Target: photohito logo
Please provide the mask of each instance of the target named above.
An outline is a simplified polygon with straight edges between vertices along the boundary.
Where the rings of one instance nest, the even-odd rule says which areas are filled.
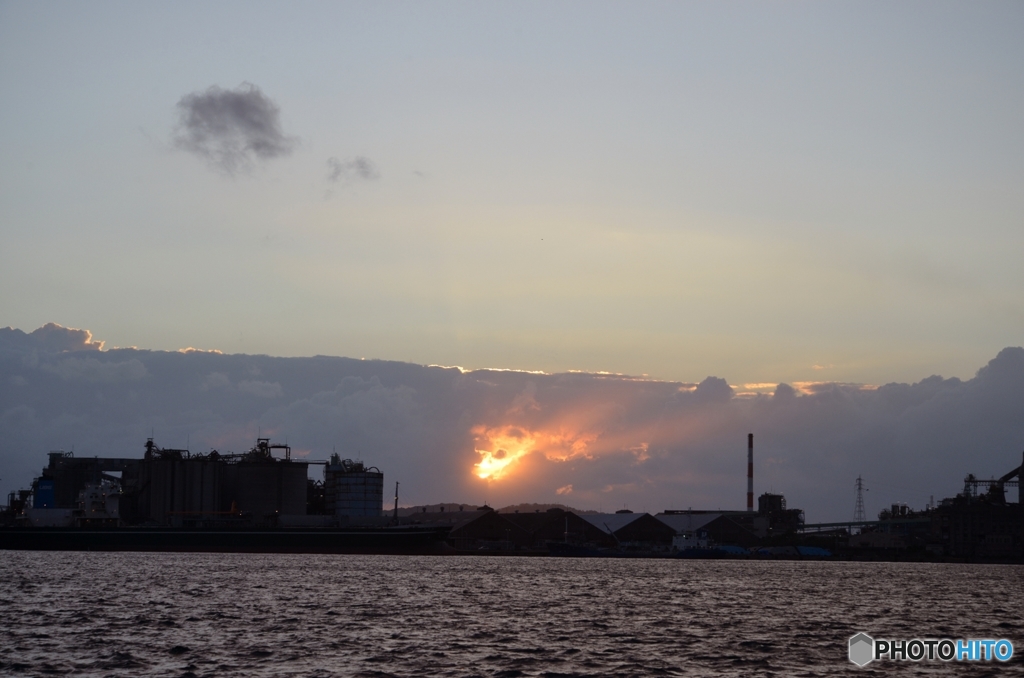
[[[859,633],[849,639],[849,660],[861,668],[872,661],[882,659],[916,661],[928,660],[953,661],[995,661],[1006,662],[1013,657],[1013,643],[1005,639],[973,639],[969,640],[933,639],[889,640],[874,639],[864,633]]]

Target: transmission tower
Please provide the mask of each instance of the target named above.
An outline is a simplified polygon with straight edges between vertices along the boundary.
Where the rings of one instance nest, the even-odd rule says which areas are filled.
[[[856,483],[856,502],[854,516],[854,522],[865,521],[865,510],[863,498],[863,485],[861,476],[858,476]]]

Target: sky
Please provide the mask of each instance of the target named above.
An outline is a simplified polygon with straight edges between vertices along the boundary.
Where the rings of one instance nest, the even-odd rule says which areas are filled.
[[[862,394],[885,384],[921,385],[934,375],[968,385],[1003,349],[1024,344],[1024,223],[1024,7],[1020,3],[352,2],[0,3],[0,324],[29,333],[50,323],[91,331],[108,348],[135,347],[160,355],[190,346],[235,355],[299,358],[320,355],[427,366],[630,375],[681,388],[715,378],[737,398],[836,383]],[[460,436],[499,435],[507,423],[454,411]],[[324,394],[307,384],[279,397]],[[227,376],[231,388],[258,380]],[[7,412],[35,405],[7,400]]]
[[[0,282],[0,324],[30,331],[49,322],[88,328],[111,345],[174,350],[185,346],[282,356],[339,355],[480,368],[607,371],[685,381],[716,375],[735,383],[829,380],[874,383],[939,375],[967,378],[1002,347],[1020,344],[1024,321],[1021,209],[1024,202],[1024,8],[1018,3],[445,3],[18,3],[0,2]],[[222,94],[257,92],[270,127],[246,131],[229,114],[203,143],[189,143],[188,108],[213,87]],[[271,144],[258,154],[246,145],[250,131]]]

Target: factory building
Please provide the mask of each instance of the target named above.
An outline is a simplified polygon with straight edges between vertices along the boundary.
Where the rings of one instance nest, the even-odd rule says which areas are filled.
[[[597,548],[615,548],[615,538],[605,531],[594,526],[575,513],[558,508],[552,508],[545,511],[500,513],[486,505],[478,508],[460,507],[460,510],[443,510],[418,512],[399,518],[399,524],[431,526],[448,525],[452,527],[447,542],[458,551],[470,552],[489,551],[513,551],[539,553],[548,553],[548,543],[555,542]]]
[[[972,474],[965,478],[964,490],[954,498],[945,500],[932,512],[931,527],[931,540],[948,556],[970,560],[1024,560],[1024,473],[1024,459],[1021,464],[998,479],[986,480],[978,479]],[[1018,501],[1012,504],[1006,500],[1006,488],[1018,485]]]
[[[488,506],[482,506],[470,516],[455,525],[449,535],[449,544],[461,551],[517,551],[529,548],[531,541],[529,533],[523,528],[508,519],[507,515],[501,513]]]
[[[133,465],[132,472],[122,475],[122,499],[126,521],[130,522],[166,524],[197,516],[229,510],[222,499],[226,464],[215,451],[209,455],[192,455],[186,450],[158,448],[149,438],[143,460]]]
[[[785,496],[781,494],[764,493],[758,497],[758,510],[754,513],[746,511],[698,510],[668,510],[655,517],[675,530],[677,544],[691,543],[698,538],[718,544],[732,544],[745,547],[757,546],[769,538],[794,534],[804,523],[803,510],[787,508]]]
[[[753,433],[747,435],[746,496],[746,511],[700,510],[666,510],[655,517],[675,531],[673,543],[680,547],[700,543],[730,544],[745,547],[761,545],[766,539],[790,535],[798,531],[804,522],[804,511],[788,508],[783,494],[763,493],[757,499],[757,510],[754,512],[754,496],[753,481],[754,459]]]
[[[613,514],[582,514],[580,518],[602,531],[613,539],[618,547],[627,550],[646,550],[651,551],[668,550],[675,535],[675,530],[653,516],[646,513],[637,514],[627,510],[620,510]]]
[[[267,440],[261,440],[250,452],[244,455],[236,462],[225,465],[220,504],[231,509],[232,503],[240,512],[251,513],[255,519],[270,519],[277,515],[302,515],[306,513],[306,491],[308,463],[291,460],[290,449],[285,445],[271,446]],[[285,459],[276,458],[271,454],[274,448],[286,451]]]
[[[526,530],[530,535],[530,549],[546,550],[548,542],[561,542],[578,545],[586,545],[596,548],[611,548],[616,546],[615,538],[606,531],[593,525],[582,516],[560,508],[552,508],[545,511],[530,512],[502,513],[502,517]]]
[[[799,509],[788,509],[784,494],[764,493],[758,497],[758,515],[767,518],[767,537],[780,536],[796,532],[805,523],[804,512]]]
[[[247,453],[222,455],[214,450],[206,455],[195,455],[186,450],[159,448],[151,439],[147,441],[143,459],[78,457],[62,452],[50,452],[48,465],[33,485],[33,507],[27,514],[34,525],[45,525],[70,520],[92,524],[114,521],[129,525],[191,526],[221,522],[244,522],[250,524],[270,524],[280,515],[304,515],[306,511],[308,463],[291,460],[291,449],[262,438]],[[104,497],[105,515],[91,508],[100,494]]]
[[[701,540],[708,540],[715,544],[729,544],[747,547],[758,545],[769,535],[769,518],[759,513],[750,513],[746,511],[668,510],[655,517],[675,530],[677,544],[687,543],[699,536]]]
[[[472,511],[416,513],[401,520],[410,524],[449,524],[453,526],[448,539],[449,544],[459,551],[524,551],[536,553],[547,553],[551,544],[562,544],[596,552],[600,550],[638,551],[647,552],[669,551],[675,531],[667,525],[646,513],[619,512],[614,514],[578,514],[558,508],[552,508],[547,511],[500,513],[486,506]]]
[[[706,548],[711,541],[706,526],[723,516],[723,511],[693,510],[670,510],[656,515],[654,517],[674,530],[673,545],[676,549],[680,549],[697,547]]]
[[[60,508],[68,509],[77,507],[80,492],[89,484],[98,485],[104,480],[118,481],[121,479],[115,474],[135,473],[140,460],[136,459],[103,458],[95,457],[76,457],[71,453],[56,451],[48,454],[48,466],[44,469],[43,474],[33,485],[33,508],[43,509]]]

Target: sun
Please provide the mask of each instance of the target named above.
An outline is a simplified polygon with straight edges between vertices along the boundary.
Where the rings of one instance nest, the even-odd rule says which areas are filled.
[[[480,461],[474,465],[474,474],[485,480],[498,480],[505,476],[515,467],[517,461],[536,449],[536,440],[533,434],[520,427],[512,426],[493,428],[478,426],[472,430],[475,440],[475,450],[481,457]]]

